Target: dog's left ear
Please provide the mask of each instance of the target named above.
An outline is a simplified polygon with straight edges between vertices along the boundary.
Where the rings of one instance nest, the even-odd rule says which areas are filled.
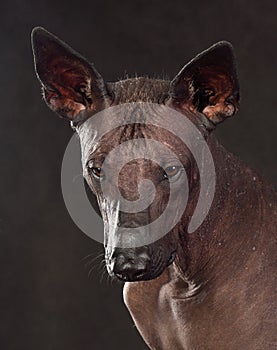
[[[35,68],[37,76],[42,85],[43,95],[44,99],[48,106],[60,116],[69,120],[75,125],[82,121],[95,112],[103,108],[108,98],[105,84],[102,78],[91,63],[58,38],[41,27],[33,28],[31,39],[34,57]]]
[[[238,108],[239,102],[239,86],[233,49],[232,45],[227,42],[223,41],[214,45],[197,56],[184,67],[171,82],[170,90],[171,102],[181,108],[184,107],[203,113],[214,125],[220,123],[226,118],[235,114]]]

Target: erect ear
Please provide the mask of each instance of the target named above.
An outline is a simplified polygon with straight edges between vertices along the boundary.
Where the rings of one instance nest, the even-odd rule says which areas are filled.
[[[85,119],[94,112],[103,108],[108,99],[105,84],[103,80],[92,64],[59,39],[41,27],[35,27],[32,32],[32,44],[36,74],[42,86],[44,100],[50,108],[64,118],[71,120],[74,126]]]
[[[201,53],[186,65],[183,68],[171,82],[170,93],[173,104],[178,104],[181,108],[184,106],[192,110],[196,110],[202,113],[214,124],[220,123],[226,118],[235,114],[238,108],[239,102],[239,85],[237,75],[234,55],[232,45],[227,42],[223,41],[214,45],[205,51]]]

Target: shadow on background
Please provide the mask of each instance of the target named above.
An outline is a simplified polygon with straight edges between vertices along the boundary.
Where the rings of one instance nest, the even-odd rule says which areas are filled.
[[[61,194],[60,181],[60,167],[65,148],[72,134],[70,127],[48,110],[41,98],[39,84],[34,74],[30,43],[30,31],[35,26],[40,25],[57,35],[94,62],[96,67],[106,80],[115,80],[127,74],[173,77],[183,65],[196,54],[215,42],[223,39],[231,41],[235,48],[238,61],[242,96],[241,109],[237,116],[220,126],[217,133],[224,145],[273,182],[276,178],[276,84],[276,65],[277,59],[276,36],[277,26],[276,17],[277,3],[272,1],[255,2],[251,1],[215,1],[211,2],[175,1],[171,2],[151,1],[121,1],[119,6],[117,2],[85,1],[76,2],[62,1],[17,1],[11,0],[1,4],[0,38],[1,42],[1,126],[0,130],[1,154],[0,264],[1,268],[0,313],[0,349],[57,350],[146,349],[123,303],[120,283],[110,283],[102,272],[101,257],[88,267],[82,258],[92,253],[92,259],[102,251],[101,245],[94,242],[76,228],[66,211]],[[88,272],[95,265],[89,276]]]

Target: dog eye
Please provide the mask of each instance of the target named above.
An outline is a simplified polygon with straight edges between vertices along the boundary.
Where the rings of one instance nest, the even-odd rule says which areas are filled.
[[[103,173],[102,168],[98,167],[95,167],[91,168],[91,170],[93,174],[96,178],[101,178],[103,177]]]
[[[180,166],[169,166],[165,168],[164,175],[165,178],[170,180],[177,179],[181,173],[183,168]]]
[[[87,165],[89,171],[95,178],[99,180],[99,179],[103,179],[104,175],[104,172],[101,167],[98,167],[94,166],[93,162],[91,161],[89,161]]]

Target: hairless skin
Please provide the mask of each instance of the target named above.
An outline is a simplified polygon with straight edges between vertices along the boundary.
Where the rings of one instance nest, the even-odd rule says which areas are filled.
[[[213,132],[217,125],[235,114],[239,106],[239,86],[232,46],[227,42],[219,42],[193,59],[170,81],[141,77],[106,83],[92,64],[60,40],[42,28],[35,28],[32,34],[32,42],[37,76],[42,86],[43,97],[48,106],[60,116],[70,121],[80,138],[85,179],[92,192],[105,224],[105,243],[106,263],[109,274],[124,281],[124,300],[141,335],[152,350],[177,350],[181,349],[202,350],[256,350],[277,349],[276,330],[276,197],[273,187],[235,156],[218,143]],[[135,159],[124,166],[121,171],[118,186],[123,196],[130,201],[138,199],[137,188],[142,179],[148,178],[155,185],[156,195],[150,207],[138,213],[125,213],[113,204],[113,190],[108,197],[104,197],[99,184],[103,175],[101,167],[105,157],[111,150],[126,141],[139,138],[146,139],[152,138],[163,144],[180,156],[180,160],[187,174],[189,191],[187,206],[180,221],[165,236],[150,244],[132,248],[120,248],[114,244],[113,232],[117,226],[130,228],[142,226],[156,219],[165,208],[168,198],[170,181],[178,183],[181,170],[173,161],[160,154],[161,159],[167,164],[165,171],[156,164],[146,159]],[[213,157],[216,175],[215,193],[211,207],[205,219],[195,232],[188,234],[188,225],[197,203],[199,192],[199,172],[189,149],[168,130],[145,124],[141,118],[131,124],[123,125],[113,130],[96,142],[90,139],[89,120],[98,112],[112,106],[128,103],[132,105],[140,102],[147,102],[166,106],[182,114],[191,121],[204,137]],[[176,194],[176,207],[180,198]]]

